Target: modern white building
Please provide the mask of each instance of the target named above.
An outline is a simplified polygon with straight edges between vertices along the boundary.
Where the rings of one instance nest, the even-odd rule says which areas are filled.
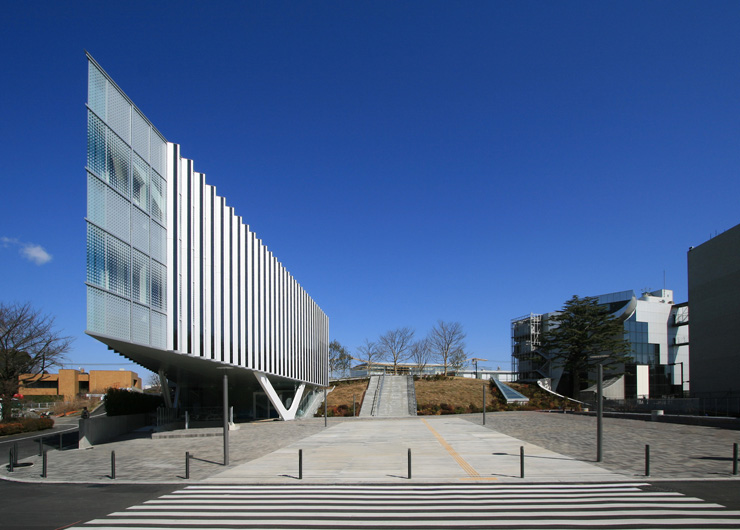
[[[163,382],[176,386],[173,406],[193,408],[219,405],[223,369],[229,369],[230,393],[237,415],[262,417],[274,409],[284,420],[299,416],[310,390],[328,384],[329,319],[285,267],[196,169],[193,161],[183,157],[179,145],[169,142],[88,54],[87,245],[87,333],[138,364],[160,374]]]
[[[673,291],[665,289],[642,294],[638,299],[633,290],[611,293],[598,296],[598,303],[608,307],[611,314],[624,322],[625,337],[631,345],[633,362],[624,366],[624,375],[610,380],[605,392],[606,396],[614,399],[660,397],[667,395],[682,395],[689,390],[689,357],[688,304],[674,304]],[[548,378],[552,389],[563,393],[567,385],[563,384],[567,375],[559,365],[545,353],[539,350],[542,334],[549,329],[551,319],[557,312],[542,314],[531,314],[512,320],[512,370],[518,373],[519,380],[534,381]]]

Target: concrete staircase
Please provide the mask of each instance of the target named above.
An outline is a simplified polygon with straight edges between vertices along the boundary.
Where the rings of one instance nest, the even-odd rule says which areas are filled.
[[[360,417],[404,417],[416,415],[416,401],[412,376],[371,376],[360,413]]]

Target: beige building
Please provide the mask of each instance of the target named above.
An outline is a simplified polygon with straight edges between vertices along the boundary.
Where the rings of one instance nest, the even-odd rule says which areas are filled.
[[[137,373],[125,370],[93,370],[87,373],[83,370],[67,369],[61,369],[58,374],[43,374],[39,375],[25,374],[19,377],[19,393],[25,396],[41,395],[64,396],[64,400],[71,400],[80,394],[103,394],[110,388],[131,388],[142,389],[142,383]]]

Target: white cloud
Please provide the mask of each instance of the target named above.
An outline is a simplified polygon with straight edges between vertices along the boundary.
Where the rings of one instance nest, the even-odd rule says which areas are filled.
[[[52,260],[52,256],[48,253],[40,245],[30,244],[25,244],[20,251],[23,256],[30,261],[38,265],[42,265]]]
[[[0,238],[0,245],[5,248],[16,247],[20,247],[19,250],[20,255],[26,259],[40,266],[45,264],[52,260],[52,256],[41,246],[33,243],[24,243],[14,238],[9,238],[4,236]]]

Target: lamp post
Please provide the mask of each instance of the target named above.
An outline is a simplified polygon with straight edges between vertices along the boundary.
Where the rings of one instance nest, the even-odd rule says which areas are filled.
[[[216,368],[223,371],[223,431],[224,453],[224,466],[229,466],[229,429],[228,406],[228,371],[232,367],[225,366]]]

